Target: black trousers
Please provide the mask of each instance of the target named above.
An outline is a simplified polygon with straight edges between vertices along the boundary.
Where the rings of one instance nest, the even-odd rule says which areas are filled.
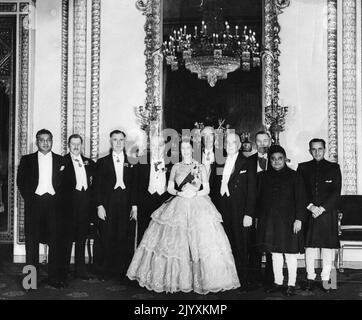
[[[249,280],[249,273],[248,268],[249,254],[248,250],[249,246],[249,236],[250,228],[243,227],[242,222],[242,218],[241,214],[240,209],[236,210],[235,209],[233,204],[228,197],[224,196],[218,201],[218,209],[222,215],[223,221],[223,225],[227,236],[229,240],[234,258],[237,271],[239,279],[242,285],[247,283]]]
[[[157,193],[151,194],[146,189],[143,195],[142,202],[138,206],[138,214],[137,219],[138,227],[137,246],[141,241],[144,233],[148,227],[151,220],[151,216],[153,212],[159,208],[167,199],[171,197],[167,192],[161,195]]]
[[[58,203],[56,194],[53,196],[47,193],[41,196],[35,195],[31,202],[26,204],[27,209],[25,215],[25,236],[26,258],[26,264],[35,266],[38,271],[39,263],[39,243],[45,243],[49,245],[48,264],[48,278],[52,281],[59,281],[59,245],[58,218],[59,220],[58,209]]]
[[[100,272],[104,277],[111,278],[124,278],[133,255],[134,251],[134,230],[135,226],[134,221],[130,221],[129,217],[131,209],[129,198],[129,191],[118,188],[111,193],[108,205],[105,207],[106,211],[106,217],[105,221],[99,219],[98,227],[99,231],[99,243],[95,255],[95,259],[100,268]]]
[[[261,281],[268,285],[274,284],[274,277],[272,265],[272,257],[270,253],[266,253],[266,261],[263,275],[262,268],[262,258],[263,254],[260,250],[258,246],[256,238],[257,232],[255,225],[250,228],[249,239],[249,269],[252,275],[252,280],[257,281]]]
[[[85,245],[89,229],[91,204],[91,197],[90,190],[88,189],[85,191],[72,190],[71,203],[68,207],[68,215],[63,219],[64,241],[62,245],[64,249],[62,259],[64,259],[62,273],[63,280],[65,280],[69,271],[71,256],[72,244],[75,243],[75,276],[81,276],[86,274],[85,253]]]

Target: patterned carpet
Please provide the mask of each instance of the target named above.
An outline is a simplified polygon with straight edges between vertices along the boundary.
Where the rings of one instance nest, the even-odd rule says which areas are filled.
[[[362,299],[362,270],[352,270],[346,269],[343,274],[338,274],[338,289],[332,293],[325,293],[318,289],[312,292],[307,292],[300,289],[297,290],[297,295],[293,297],[286,297],[281,293],[269,294],[265,293],[263,288],[259,287],[247,293],[240,293],[236,291],[231,291],[203,296],[191,293],[189,294],[178,293],[174,294],[160,294],[149,291],[138,286],[136,282],[131,283],[127,286],[121,285],[114,281],[100,282],[97,278],[87,281],[76,279],[71,279],[68,287],[63,289],[56,289],[46,285],[40,285],[38,290],[27,293],[22,287],[22,265],[3,262],[0,268],[0,300],[110,300],[343,300],[347,299],[349,300]],[[304,273],[304,269],[299,269],[298,279],[303,281]],[[42,269],[38,280],[44,279],[46,274]]]
[[[191,293],[159,294],[140,287],[135,281],[125,286],[113,281],[102,282],[95,278],[88,281],[76,279],[70,279],[68,287],[63,289],[56,289],[46,285],[40,285],[38,290],[27,293],[22,286],[22,281],[24,276],[22,273],[23,265],[19,264],[15,264],[11,262],[12,250],[12,246],[6,245],[0,245],[0,300],[131,300],[135,301],[148,300],[197,300],[201,301],[216,300],[356,300],[362,299],[362,270],[345,269],[345,273],[337,273],[338,289],[332,293],[325,293],[318,289],[312,292],[307,292],[300,289],[297,290],[297,295],[292,297],[287,297],[281,293],[269,294],[265,293],[263,287],[258,287],[247,293],[240,293],[236,291],[229,291],[215,294],[201,295]],[[305,269],[298,269],[298,282],[301,283],[305,278]],[[42,266],[39,275],[39,281],[46,278],[46,266]]]

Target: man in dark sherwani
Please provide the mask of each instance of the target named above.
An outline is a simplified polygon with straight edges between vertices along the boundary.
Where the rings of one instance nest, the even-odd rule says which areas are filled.
[[[341,191],[341,172],[338,164],[328,161],[324,158],[326,149],[326,145],[324,140],[315,138],[309,142],[309,151],[313,158],[313,160],[299,164],[298,171],[302,176],[306,187],[308,204],[307,209],[306,240],[305,238],[307,279],[306,290],[313,290],[316,276],[314,266],[317,250],[321,249],[321,254],[323,265],[321,276],[323,282],[329,282],[333,260],[334,250],[339,248],[338,227],[338,218],[337,209]]]
[[[258,198],[257,206],[258,216],[257,243],[261,251],[270,253],[272,257],[272,264],[274,276],[274,285],[266,290],[270,293],[283,291],[288,296],[292,296],[296,294],[297,267],[297,255],[304,252],[304,244],[302,231],[302,225],[305,218],[306,197],[304,183],[300,175],[286,165],[286,152],[280,145],[272,145],[268,152],[268,162],[270,164],[267,170],[259,174],[258,181]],[[284,278],[283,274],[284,256],[288,270],[288,284],[285,292],[283,284]]]

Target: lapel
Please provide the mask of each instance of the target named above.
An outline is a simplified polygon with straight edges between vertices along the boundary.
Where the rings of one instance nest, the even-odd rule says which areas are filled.
[[[33,165],[33,169],[32,176],[33,174],[35,181],[36,179],[36,183],[38,183],[39,175],[39,170],[38,155],[38,151],[34,153],[33,152],[32,159]]]
[[[241,170],[244,163],[245,163],[246,157],[245,159],[241,152],[239,152],[235,162],[234,169],[230,177],[229,182],[230,184],[239,174],[240,170]]]
[[[69,177],[71,181],[72,185],[76,185],[76,176],[74,167],[72,159],[70,153],[69,153],[65,156],[66,162],[66,166],[70,167],[69,168]]]
[[[109,168],[111,176],[112,176],[114,180],[114,181],[113,185],[114,184],[116,180],[116,172],[115,167],[113,161],[113,152],[112,152],[107,156],[106,160],[108,164],[106,167]]]
[[[52,156],[52,183],[54,188],[56,185],[57,176],[57,172],[59,169],[57,165],[58,165],[58,163],[55,155],[51,150]]]

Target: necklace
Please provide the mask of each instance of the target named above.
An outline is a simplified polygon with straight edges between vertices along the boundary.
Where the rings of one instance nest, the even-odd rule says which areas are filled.
[[[192,159],[190,163],[186,163],[183,159],[182,164],[187,165],[192,165],[193,163]]]

